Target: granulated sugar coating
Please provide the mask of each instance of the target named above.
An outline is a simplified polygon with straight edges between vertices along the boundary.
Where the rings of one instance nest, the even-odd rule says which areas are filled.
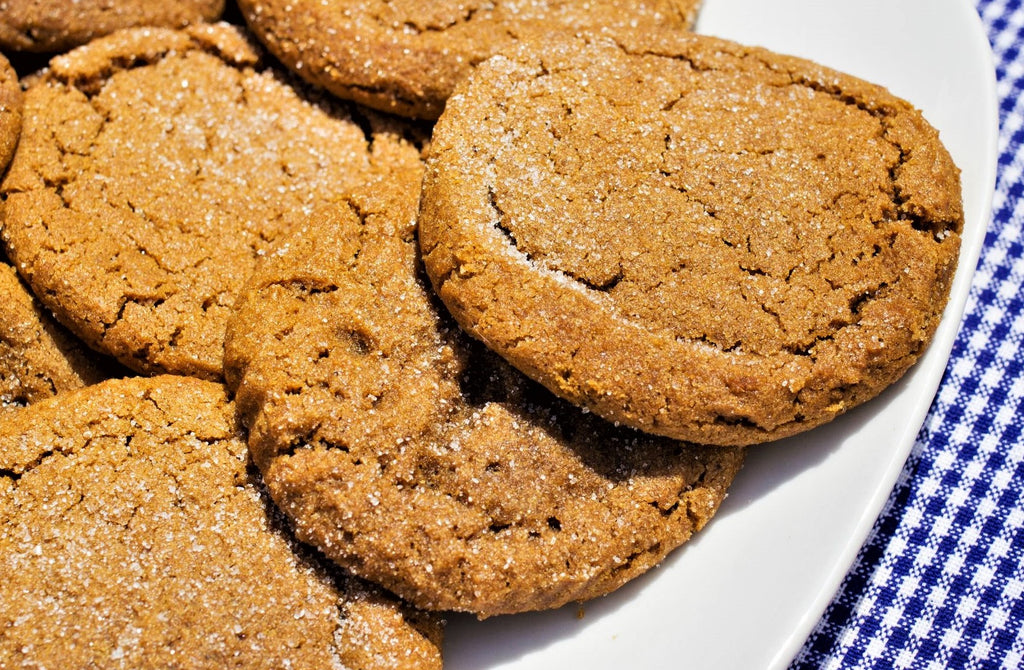
[[[216,20],[224,10],[224,0],[7,0],[0,3],[0,49],[11,52],[53,53],[66,50],[120,29],[136,26],[159,26],[179,28],[191,23]]]
[[[250,433],[250,448],[274,500],[295,522],[297,534],[340,564],[383,585],[422,608],[467,611],[483,616],[553,607],[607,593],[651,567],[710,520],[742,462],[743,450],[695,446],[616,427],[551,395],[460,332],[433,297],[419,266],[414,225],[422,168],[388,176],[349,205],[310,218],[256,271],[243,293],[228,329],[224,369]]]
[[[21,144],[1,189],[6,199],[4,238],[9,256],[43,302],[81,338],[142,374],[170,372],[214,379],[220,377],[224,327],[238,289],[279,232],[316,208],[361,185],[366,172],[407,147],[418,156],[420,151],[403,138],[407,126],[311,96],[286,75],[260,65],[258,50],[232,25],[196,25],[185,32],[142,28],[113,34],[52,60],[50,72],[26,92],[26,119]]]
[[[413,612],[366,584],[328,570],[290,537],[261,493],[222,385],[189,378],[166,376],[104,382],[0,417],[0,654],[4,667],[86,668],[259,668],[440,669],[438,623],[430,616]]]
[[[299,75],[343,98],[351,99],[386,112],[435,120],[456,83],[468,74],[472,67],[504,47],[532,33],[563,29],[664,26],[682,30],[692,26],[701,0],[437,0],[429,2],[418,0],[240,0],[239,4],[249,25],[274,54]]]
[[[88,350],[49,316],[23,284],[12,267],[0,261],[0,366],[0,410],[22,406],[105,379],[107,375],[96,354]]]
[[[883,89],[806,61],[707,37],[651,30],[589,37],[550,36],[517,46],[479,66],[452,98],[435,129],[420,218],[420,237],[426,269],[442,299],[464,328],[549,389],[611,420],[680,439],[725,445],[750,444],[791,435],[822,423],[879,393],[916,361],[930,340],[945,304],[958,253],[963,216],[958,172],[935,132],[914,108]]]

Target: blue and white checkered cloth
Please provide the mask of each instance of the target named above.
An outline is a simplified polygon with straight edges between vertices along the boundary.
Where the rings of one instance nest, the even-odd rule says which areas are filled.
[[[1024,668],[1024,360],[1024,52],[1024,2],[1020,0],[976,0],[995,53],[1000,104],[1000,151],[993,215],[961,327],[940,389],[894,492],[836,596],[791,667],[796,669],[907,668],[934,670],[953,668]]]

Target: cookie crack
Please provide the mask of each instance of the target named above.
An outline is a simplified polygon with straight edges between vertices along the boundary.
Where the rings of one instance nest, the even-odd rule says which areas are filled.
[[[877,286],[861,291],[849,299],[849,312],[852,318],[833,321],[829,326],[836,331],[859,325],[864,305],[883,296],[890,291],[895,284],[899,282],[899,277],[893,282],[880,282]],[[834,341],[835,334],[817,335],[810,340],[803,343],[792,343],[784,346],[783,350],[791,355],[805,357],[810,357],[812,361],[816,361],[815,349],[822,343]]]
[[[535,263],[533,255],[519,248],[518,241],[509,226],[505,223],[506,215],[504,211],[498,203],[496,194],[492,186],[488,186],[488,203],[496,215],[493,224],[495,230],[499,232],[509,245],[525,258],[528,263]],[[583,276],[561,268],[547,268],[547,269],[580,284],[593,291],[607,293],[614,289],[624,278],[624,271],[620,262],[617,272],[600,282],[593,281]]]
[[[881,282],[875,287],[871,289],[865,290],[852,297],[849,302],[849,308],[851,313],[858,316],[860,315],[864,305],[868,302],[877,299],[884,294],[891,290],[891,286],[893,286],[901,280],[897,277],[892,284],[885,282]]]
[[[16,484],[22,477],[26,473],[13,470],[0,468],[0,478],[8,480]]]
[[[658,500],[654,500],[647,503],[653,508],[664,518],[668,518],[672,516],[680,506],[680,500],[675,500],[672,504],[667,507],[662,507]],[[680,497],[685,492],[684,488],[676,497]]]
[[[111,55],[93,69],[74,73],[52,68],[49,74],[56,81],[80,91],[88,98],[93,98],[101,92],[108,81],[118,73],[155,65],[166,58],[174,56],[182,57],[189,52],[197,52],[207,54],[240,72],[254,68],[256,61],[245,57],[234,58],[227,54],[214,42],[209,42],[190,36],[186,48],[181,48],[172,44],[163,45],[152,51],[145,53],[115,54]]]
[[[583,277],[567,271],[562,271],[566,276],[594,291],[607,293],[614,289],[624,278],[624,274],[620,263],[619,269],[616,273],[607,279],[601,282],[595,282]]]
[[[504,237],[511,247],[521,254],[528,262],[532,263],[533,259],[532,255],[520,249],[516,237],[510,228],[505,222],[506,218],[506,214],[498,203],[496,192],[492,186],[488,184],[488,204],[495,213],[495,217],[493,223],[494,228]]]
[[[336,283],[312,278],[298,278],[296,279],[287,279],[276,281],[266,285],[267,288],[274,287],[280,288],[296,295],[310,297],[321,295],[336,293],[340,288]]]
[[[321,425],[318,421],[316,424],[306,429],[303,434],[294,436],[285,444],[279,445],[275,453],[275,458],[294,458],[301,452],[310,451],[320,448],[329,451],[340,451],[344,453],[352,454],[352,451],[348,445],[321,440],[316,437],[317,432],[321,429]],[[357,466],[362,465],[362,459],[353,454],[352,463]]]
[[[910,197],[904,194],[899,185],[899,173],[911,159],[911,153],[895,140],[889,139],[888,134],[888,127],[882,136],[895,148],[900,151],[898,162],[889,169],[889,180],[892,185],[891,198],[898,212],[898,220],[909,222],[911,227],[918,232],[930,234],[935,242],[941,243],[950,235],[958,231],[959,226],[958,222],[941,219],[934,219],[909,207]]]
[[[685,511],[686,517],[691,527],[691,532],[699,532],[707,521],[706,515],[701,515],[692,500],[692,496],[687,495],[685,501]]]
[[[48,459],[58,453],[64,454],[55,449],[51,448],[39,453],[35,458],[28,462],[23,464],[13,464],[12,467],[4,468],[0,468],[0,477],[2,477],[16,483],[23,477],[42,465]]]
[[[768,432],[768,429],[750,418],[736,414],[729,414],[721,413],[714,416],[711,423],[717,426],[730,427],[738,427],[757,432]]]
[[[23,388],[21,384],[18,384],[18,389],[0,395],[0,412],[6,409],[23,408],[30,404],[27,390]]]
[[[823,82],[817,81],[790,71],[785,71],[790,84],[775,84],[780,87],[789,86],[798,86],[810,89],[815,92],[824,94],[845,105],[853,107],[868,114],[882,122],[884,128],[887,121],[896,114],[895,110],[886,105],[873,106],[851,94],[843,92],[839,86],[831,86]],[[771,70],[782,73],[778,67],[762,59],[757,60]]]
[[[702,344],[726,354],[742,352],[742,343],[738,340],[730,344],[726,344],[714,342],[706,333],[700,335],[688,337],[678,337],[675,339],[679,342],[689,341],[687,342]]]
[[[636,550],[632,552],[623,559],[617,556],[612,557],[616,561],[621,561],[612,567],[609,572],[609,575],[617,575],[623,572],[629,572],[632,568],[633,564],[637,562],[641,557],[654,554],[660,551],[661,543],[656,541],[652,546]]]
[[[898,109],[886,104],[872,104],[844,91],[840,87],[815,80],[786,69],[759,56],[756,51],[734,54],[718,50],[714,55],[727,55],[733,58],[749,57],[756,60],[767,69],[787,77],[788,83],[768,83],[775,87],[800,86],[828,96],[845,105],[853,107],[873,117],[879,122],[881,129],[880,136],[899,152],[899,158],[889,170],[890,198],[903,220],[908,220],[915,229],[924,232],[931,232],[939,242],[946,235],[948,230],[957,228],[955,222],[940,220],[936,221],[907,210],[904,206],[910,199],[900,192],[898,185],[898,171],[910,160],[910,152],[890,136],[893,120],[900,113]],[[633,51],[623,44],[616,42],[620,49],[628,55],[653,56],[669,58],[687,63],[695,72],[710,72],[729,69],[706,64],[686,54],[663,53],[656,50],[641,50]],[[688,96],[684,94],[664,104],[661,111],[668,111]]]
[[[492,8],[492,6],[487,8],[475,7],[464,8],[461,16],[453,18],[447,22],[439,22],[435,24],[422,23],[418,24],[409,18],[400,23],[403,30],[416,35],[421,35],[425,33],[434,33],[441,34],[447,32],[454,26],[471,22],[477,14]],[[386,30],[394,29],[394,23],[387,23],[380,14],[375,14],[373,17],[380,27]],[[385,6],[392,3],[388,0],[384,0]]]
[[[922,214],[909,210],[906,206],[910,198],[902,192],[899,183],[899,171],[911,160],[911,152],[898,141],[890,136],[894,123],[894,119],[900,114],[899,110],[889,105],[872,105],[850,94],[844,92],[839,88],[792,73],[788,73],[792,85],[802,86],[829,96],[846,105],[852,106],[876,119],[881,127],[880,137],[898,151],[898,158],[888,171],[888,177],[890,186],[889,197],[896,209],[899,220],[908,221],[914,229],[920,232],[929,233],[940,242],[953,230],[957,227],[955,222],[943,220],[934,220]]]
[[[153,297],[131,296],[123,296],[116,314],[114,318],[111,322],[104,322],[101,324],[104,330],[108,330],[118,323],[126,318],[125,314],[130,305],[136,305],[142,307],[154,308],[159,306],[164,303],[164,299]]]
[[[800,357],[809,357],[813,362],[816,361],[815,350],[818,345],[827,342],[835,340],[833,335],[819,335],[814,337],[811,341],[802,343],[791,343],[787,344],[782,347],[783,351],[793,356]],[[841,325],[840,327],[848,327],[852,322]]]
[[[648,48],[634,49],[628,45],[612,36],[606,37],[622,52],[628,56],[664,58],[686,63],[696,72],[712,72],[721,69],[704,63],[688,54]],[[725,54],[726,52],[719,50],[714,52],[714,56]],[[588,40],[589,44],[593,44],[593,40]],[[735,57],[735,53],[727,55]]]

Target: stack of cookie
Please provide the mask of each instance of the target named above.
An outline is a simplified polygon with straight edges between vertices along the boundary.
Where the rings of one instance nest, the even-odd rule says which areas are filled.
[[[39,19],[42,1],[0,15],[0,45],[9,50],[63,51],[19,84],[12,73],[0,81],[0,158],[14,154],[3,181],[3,242],[27,316],[0,331],[0,562],[11,579],[0,600],[0,656],[15,665],[440,668],[440,613],[457,610],[487,616],[549,608],[606,594],[655,565],[709,522],[742,464],[745,447],[810,429],[875,396],[917,360],[938,324],[956,263],[963,217],[957,168],[916,109],[878,87],[809,62],[690,33],[698,3],[690,1],[449,3],[240,0],[236,22],[203,23],[220,15],[220,3],[188,3],[190,15],[146,14],[135,1],[99,20],[64,27]]]

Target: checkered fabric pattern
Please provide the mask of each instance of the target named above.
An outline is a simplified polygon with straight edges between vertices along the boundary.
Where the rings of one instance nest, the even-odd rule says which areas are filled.
[[[1000,104],[1000,154],[993,215],[963,321],[940,389],[896,488],[844,583],[790,668],[870,669],[1024,668],[1024,348],[1024,52],[1024,2],[1020,0],[976,0],[995,53]]]

